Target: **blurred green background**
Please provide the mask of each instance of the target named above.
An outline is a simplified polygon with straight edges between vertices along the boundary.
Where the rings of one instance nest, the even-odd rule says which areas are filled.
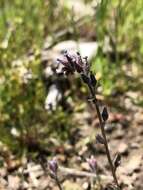
[[[72,111],[66,111],[60,106],[52,113],[45,110],[44,105],[47,93],[47,90],[43,81],[41,61],[41,52],[46,39],[50,41],[49,49],[61,41],[74,40],[78,43],[81,41],[96,41],[98,45],[98,51],[92,59],[92,69],[97,75],[100,80],[102,88],[102,92],[106,98],[114,98],[115,95],[125,93],[129,91],[136,91],[143,92],[143,80],[142,76],[143,72],[143,37],[142,33],[143,29],[143,0],[106,0],[96,1],[92,0],[78,1],[81,8],[77,13],[73,5],[76,5],[76,1],[64,0],[1,0],[0,3],[0,141],[11,147],[11,149],[17,153],[21,153],[22,149],[17,148],[21,146],[27,149],[31,143],[38,145],[45,144],[47,145],[49,137],[55,137],[62,141],[68,137],[70,130],[75,124],[71,123]],[[74,99],[79,81],[76,79],[72,89],[75,93],[69,92],[70,98]],[[133,103],[143,106],[143,98],[141,97]],[[17,134],[13,135],[12,130],[16,130]],[[85,91],[83,88],[81,91]]]

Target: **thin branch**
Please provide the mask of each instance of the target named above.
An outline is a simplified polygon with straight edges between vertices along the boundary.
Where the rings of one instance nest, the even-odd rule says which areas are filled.
[[[94,91],[90,85],[88,85],[88,87],[92,96],[92,101],[96,108],[97,114],[99,120],[101,132],[104,139],[105,144],[104,142],[105,147],[108,160],[108,162],[109,162],[113,177],[116,184],[119,189],[120,189],[120,187],[118,183],[118,181],[116,175],[115,169],[113,165],[109,149],[107,140],[105,131],[104,126],[105,128],[105,122],[103,122],[102,118],[98,104]]]

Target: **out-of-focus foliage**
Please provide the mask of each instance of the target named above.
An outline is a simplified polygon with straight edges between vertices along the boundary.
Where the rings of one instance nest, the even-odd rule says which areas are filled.
[[[54,33],[52,32],[58,28],[65,27],[70,18],[68,15],[70,14],[66,5],[54,0],[43,0],[45,1],[33,0],[30,1],[26,0],[1,0],[0,3],[0,75],[0,130],[1,138],[0,140],[14,148],[18,143],[11,133],[14,128],[19,133],[15,135],[18,139],[22,138],[26,135],[29,140],[33,136],[37,140],[42,130],[41,128],[46,128],[47,137],[50,132],[53,132],[60,137],[66,137],[66,130],[69,125],[68,120],[65,113],[59,108],[54,118],[51,113],[47,113],[44,108],[44,104],[46,96],[45,86],[42,81],[42,77],[40,52],[46,37],[54,38]],[[63,130],[63,133],[58,133]]]
[[[5,0],[0,0],[0,26],[1,30],[0,32],[1,48],[5,49],[5,53],[2,55],[7,58],[5,59],[10,61],[20,55],[24,53],[29,49],[33,48],[33,46],[37,46],[43,42],[45,36],[50,35],[54,36],[53,31],[60,27],[65,27],[69,19],[68,14],[68,9],[65,4],[61,4],[60,1],[52,0],[45,0],[43,1],[33,0],[29,2],[28,0],[11,0],[13,1]],[[65,16],[67,19],[66,21]]]
[[[11,129],[16,128],[21,136],[27,135],[28,139],[37,138],[41,142],[40,136],[44,130],[47,136],[52,133],[54,137],[58,137],[63,138],[67,137],[67,132],[71,125],[71,118],[69,113],[65,113],[62,108],[58,108],[54,113],[49,113],[44,110],[44,103],[46,96],[46,92],[45,87],[42,81],[42,76],[40,56],[40,51],[46,37],[50,38],[51,42],[55,40],[56,32],[62,29],[66,29],[72,25],[74,34],[73,39],[79,40],[80,36],[80,30],[75,24],[73,16],[73,8],[68,6],[69,0],[22,0],[1,0],[0,3],[0,127],[1,141],[13,146],[19,144],[11,134]],[[94,11],[95,13],[93,18],[87,17],[86,31],[92,27],[95,32],[96,39],[99,46],[97,54],[93,60],[93,69],[101,79],[104,94],[108,95],[115,90],[124,91],[131,87],[133,89],[140,88],[140,81],[142,73],[143,47],[143,37],[142,33],[143,29],[143,0],[134,0],[130,1],[126,0],[82,0],[87,5],[95,3]]]
[[[104,89],[104,94],[110,95],[111,91],[116,87],[119,87],[121,91],[127,90],[131,85],[134,89],[137,85],[137,81],[142,74],[141,68],[142,70],[143,46],[143,37],[142,33],[143,27],[143,14],[142,9],[143,5],[143,1],[139,0],[138,3],[134,0],[130,1],[124,0],[118,0],[120,1],[114,0],[111,1],[107,0],[101,0],[101,3],[98,4],[96,8],[95,19],[95,30],[97,35],[97,39],[100,46],[96,58],[95,56],[94,66],[93,66],[95,70],[102,74],[102,82]],[[135,83],[131,83],[134,81],[131,79],[135,79]],[[114,85],[112,84],[114,80]]]

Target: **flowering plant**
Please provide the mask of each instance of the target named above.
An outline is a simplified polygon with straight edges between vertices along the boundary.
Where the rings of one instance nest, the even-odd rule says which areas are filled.
[[[79,52],[73,55],[68,53],[69,52],[65,51],[63,59],[57,59],[58,63],[62,64],[63,66],[62,70],[66,75],[70,74],[74,74],[75,72],[79,73],[83,81],[87,86],[89,90],[91,98],[90,99],[90,100],[94,105],[96,109],[98,118],[99,120],[101,132],[101,136],[100,134],[98,134],[96,139],[98,143],[104,144],[106,152],[107,157],[115,184],[117,189],[120,190],[121,188],[118,182],[116,174],[116,170],[119,165],[121,159],[119,155],[112,161],[111,155],[110,153],[106,135],[105,130],[105,125],[108,119],[108,112],[106,107],[104,107],[102,112],[100,112],[100,110],[97,97],[96,96],[96,91],[97,81],[95,76],[90,69],[90,65],[87,57],[82,58]],[[93,160],[92,163],[90,162],[91,167],[93,167]]]

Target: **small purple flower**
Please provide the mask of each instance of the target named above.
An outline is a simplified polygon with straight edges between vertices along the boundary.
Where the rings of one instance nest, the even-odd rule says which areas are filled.
[[[97,166],[97,162],[93,155],[91,157],[87,159],[87,163],[88,163],[92,171],[96,171]]]
[[[58,164],[56,159],[52,159],[54,160],[51,160],[47,163],[49,163],[49,168],[52,173],[56,175],[58,168]]]

